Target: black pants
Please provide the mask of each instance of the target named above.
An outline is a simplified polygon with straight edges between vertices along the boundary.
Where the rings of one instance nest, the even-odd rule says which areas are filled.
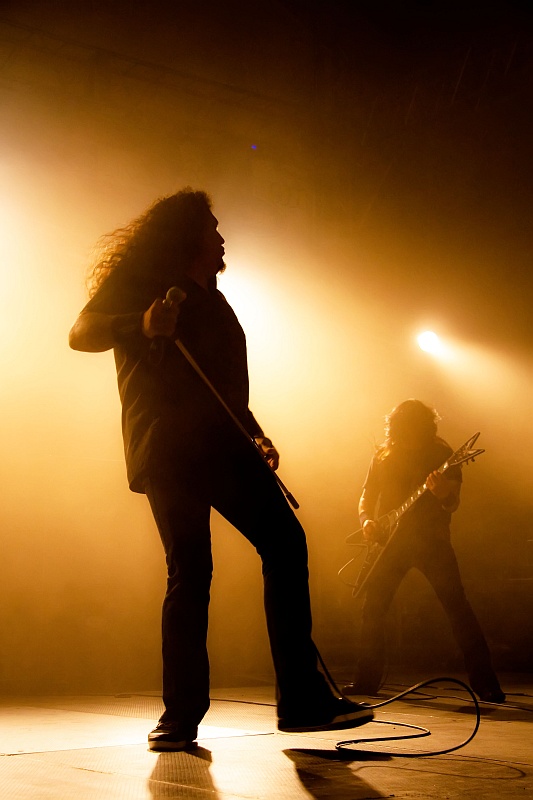
[[[400,530],[394,536],[369,579],[363,610],[363,617],[361,633],[361,653],[356,681],[368,691],[377,690],[381,684],[385,660],[385,615],[402,580],[411,568],[416,568],[425,576],[433,588],[449,619],[455,639],[462,651],[471,686],[478,693],[499,689],[499,683],[492,667],[488,646],[477,619],[465,594],[454,550],[445,532],[440,536],[413,535],[408,531]]]
[[[307,549],[304,531],[284,497],[268,467],[245,439],[238,443],[230,436],[213,443],[208,452],[191,463],[177,467],[164,476],[151,476],[146,485],[146,491],[166,554],[168,581],[162,616],[164,720],[173,720],[182,727],[184,738],[195,738],[198,725],[209,707],[209,664],[206,644],[212,564],[210,529],[210,513],[212,506],[241,532],[256,549],[262,561],[267,627],[278,687],[278,713],[280,717],[296,715],[302,710],[330,702],[332,694],[317,666],[317,653],[311,637],[311,615],[308,582]]]

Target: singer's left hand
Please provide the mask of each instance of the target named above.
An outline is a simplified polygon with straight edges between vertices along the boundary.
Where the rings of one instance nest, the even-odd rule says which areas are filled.
[[[262,453],[265,459],[269,465],[274,471],[278,469],[280,458],[279,454],[269,438],[265,437],[255,437],[255,441]]]

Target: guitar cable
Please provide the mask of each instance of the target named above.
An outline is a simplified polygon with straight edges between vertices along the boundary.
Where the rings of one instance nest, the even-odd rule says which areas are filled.
[[[373,710],[382,708],[422,688],[440,682],[446,682],[458,685],[469,694],[474,704],[476,719],[474,727],[469,736],[458,744],[442,749],[430,751],[418,751],[404,752],[381,750],[375,750],[364,748],[361,753],[379,755],[389,755],[406,758],[415,758],[442,755],[447,754],[462,748],[472,741],[479,729],[481,716],[479,703],[472,689],[464,682],[458,679],[445,676],[430,679],[418,683],[384,701],[374,704],[363,703],[359,705]],[[356,750],[355,746],[359,744],[377,742],[388,742],[427,737],[431,735],[431,731],[424,727],[412,724],[373,719],[376,724],[405,728],[417,732],[406,735],[360,738],[340,741],[335,744],[336,750],[343,753]],[[325,664],[318,649],[315,644],[317,656],[325,675],[333,690],[343,699],[349,700],[338,687]]]
[[[481,716],[478,700],[470,687],[464,682],[458,679],[442,676],[417,683],[404,691],[382,702],[371,705],[363,704],[369,708],[376,709],[384,707],[424,687],[443,682],[452,683],[460,686],[469,694],[474,704],[476,716],[474,727],[469,736],[458,744],[445,748],[429,751],[412,751],[400,752],[392,750],[375,750],[364,748],[363,752],[367,754],[384,755],[391,755],[406,758],[414,758],[443,755],[460,749],[472,741],[479,729]],[[405,735],[359,738],[337,742],[335,746],[337,750],[345,752],[356,748],[352,747],[363,743],[384,742],[406,740],[430,736],[432,731],[424,727],[406,723],[381,720],[373,720],[378,724],[406,728],[418,732]]]

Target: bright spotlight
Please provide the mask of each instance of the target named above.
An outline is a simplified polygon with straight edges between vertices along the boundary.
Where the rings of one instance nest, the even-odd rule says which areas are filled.
[[[444,355],[444,347],[440,339],[436,333],[432,331],[426,331],[418,335],[417,339],[419,346],[424,351],[436,356]]]

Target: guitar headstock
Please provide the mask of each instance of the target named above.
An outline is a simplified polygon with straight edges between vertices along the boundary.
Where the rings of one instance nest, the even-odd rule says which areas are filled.
[[[486,451],[483,449],[476,449],[474,446],[480,434],[478,431],[459,448],[450,457],[447,461],[447,466],[458,465],[464,463],[466,464],[475,460],[475,458]]]

